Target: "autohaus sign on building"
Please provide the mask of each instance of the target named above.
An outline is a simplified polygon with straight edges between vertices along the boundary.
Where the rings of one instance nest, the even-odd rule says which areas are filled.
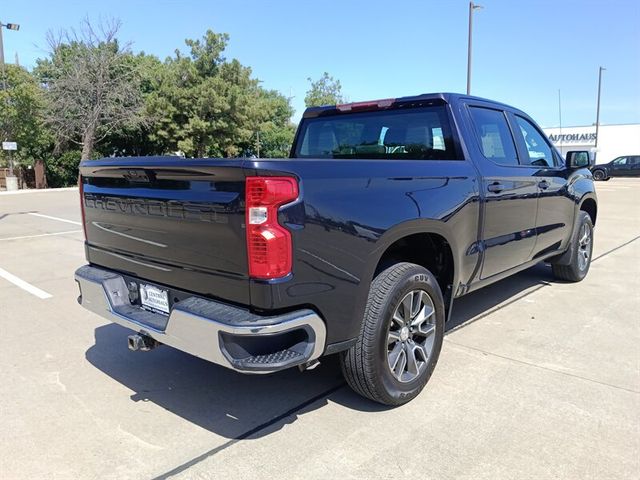
[[[592,133],[584,133],[580,134],[576,133],[562,134],[551,134],[549,137],[554,144],[559,143],[572,142],[577,141],[588,142],[592,141],[595,145],[596,136],[596,132]]]
[[[547,128],[543,129],[551,141],[564,156],[569,150],[588,150],[596,154],[596,163],[606,163],[620,156],[629,155],[640,155],[640,124],[619,124],[617,125],[600,125],[598,132],[597,153],[596,148],[596,130],[595,125],[557,128]]]

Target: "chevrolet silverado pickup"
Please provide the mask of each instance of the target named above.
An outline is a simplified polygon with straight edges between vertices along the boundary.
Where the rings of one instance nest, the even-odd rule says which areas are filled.
[[[338,354],[346,382],[358,393],[382,404],[399,405],[412,399],[424,388],[437,362],[454,299],[541,262],[549,262],[557,279],[573,282],[582,280],[589,271],[598,206],[587,152],[570,152],[564,160],[531,118],[522,111],[494,101],[456,94],[426,94],[418,96],[308,108],[301,119],[289,158],[186,159],[177,157],[108,158],[81,162],[79,181],[87,263],[74,274],[80,289],[79,303],[85,308],[131,330],[129,349],[145,351],[164,344],[239,372],[268,373],[291,367],[312,368],[322,356]]]

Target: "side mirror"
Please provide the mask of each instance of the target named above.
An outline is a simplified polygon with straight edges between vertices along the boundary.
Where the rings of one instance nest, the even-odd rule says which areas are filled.
[[[590,155],[590,151],[569,151],[566,155],[566,165],[572,169],[587,168],[593,165]]]

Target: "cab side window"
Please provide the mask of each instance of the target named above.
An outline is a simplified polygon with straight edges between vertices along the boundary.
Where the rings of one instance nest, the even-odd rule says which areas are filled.
[[[498,164],[510,166],[518,165],[518,160],[515,145],[504,112],[482,107],[470,107],[469,109],[473,122],[474,128],[477,134],[480,148],[484,156]]]
[[[522,117],[515,115],[518,133],[515,134],[526,148],[527,156],[523,159],[522,164],[543,167],[551,167],[555,165],[553,150],[544,137],[532,123]]]
[[[627,157],[622,157],[615,159],[613,162],[613,164],[618,166],[622,166],[627,164]]]

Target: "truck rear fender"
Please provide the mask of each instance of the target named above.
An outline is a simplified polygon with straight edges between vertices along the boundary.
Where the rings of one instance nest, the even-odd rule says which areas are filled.
[[[363,283],[367,288],[361,288],[357,304],[357,311],[363,311],[366,303],[369,291],[368,287],[378,273],[389,265],[402,261],[407,261],[419,264],[430,270],[438,279],[445,300],[446,314],[450,315],[452,300],[455,295],[455,287],[459,282],[458,267],[460,260],[457,256],[461,250],[457,244],[454,237],[443,222],[427,219],[416,219],[399,224],[386,231],[384,235],[379,238],[367,264],[367,270],[363,278],[368,281]],[[438,249],[441,259],[430,256],[425,257],[421,252],[416,253],[414,247],[416,242],[428,242],[424,247]],[[442,261],[444,263],[436,268]]]

